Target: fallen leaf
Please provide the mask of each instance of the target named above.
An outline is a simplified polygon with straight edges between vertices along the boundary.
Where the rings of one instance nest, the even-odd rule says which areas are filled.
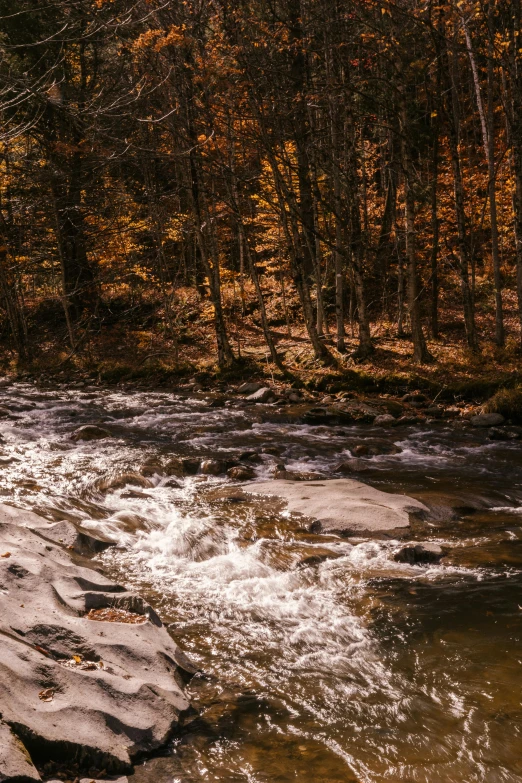
[[[119,622],[133,624],[141,624],[147,622],[148,618],[146,616],[138,614],[122,609],[108,607],[110,608],[98,609],[93,609],[88,612],[86,616],[86,619],[104,622]]]
[[[0,557],[4,558],[8,558],[11,557],[11,553],[9,552],[5,552],[7,553],[2,554]]]
[[[80,664],[82,660],[82,657],[79,655],[73,655],[73,660],[78,664]]]
[[[47,702],[49,702],[53,700],[54,694],[55,692],[53,688],[48,688],[39,692],[39,696],[40,700]]]

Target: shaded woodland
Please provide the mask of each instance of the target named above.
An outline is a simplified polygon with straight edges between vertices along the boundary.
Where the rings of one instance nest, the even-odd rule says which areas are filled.
[[[267,362],[284,371],[290,361],[278,344],[281,333],[298,335],[309,351],[309,362],[325,367],[370,360],[383,336],[407,346],[407,360],[416,365],[438,362],[438,347],[453,341],[469,356],[480,356],[487,345],[516,354],[522,339],[522,3],[518,0],[492,2],[333,0],[0,0],[0,338],[6,355],[27,360],[46,352],[64,358],[98,350],[96,340],[119,328],[178,366],[190,351],[229,369],[243,357],[252,329],[262,337]]]

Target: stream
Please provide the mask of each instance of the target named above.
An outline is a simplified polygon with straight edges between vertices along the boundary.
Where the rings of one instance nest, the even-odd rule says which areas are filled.
[[[198,714],[161,755],[138,768],[133,783],[286,783],[292,781],[331,783],[505,783],[522,782],[522,444],[487,440],[487,432],[442,421],[383,430],[370,425],[336,426],[302,424],[302,410],[265,405],[209,407],[211,396],[88,387],[46,389],[20,383],[0,390],[0,491],[3,502],[34,510],[51,519],[71,519],[118,542],[100,557],[97,566],[141,593],[154,605],[177,642],[202,669],[187,689]],[[356,444],[380,444],[381,454],[367,459],[368,469],[357,478],[383,490],[417,497],[433,509],[429,532],[419,537],[446,546],[450,552],[439,565],[419,566],[394,561],[400,542],[311,534],[300,521],[259,496],[246,503],[233,503],[217,490],[232,483],[226,476],[171,478],[153,474],[151,488],[126,487],[100,492],[101,478],[139,469],[147,460],[166,461],[178,455],[230,459],[248,450],[261,454],[254,466],[259,481],[270,477],[277,462],[283,460],[289,470],[313,471],[328,477]],[[85,423],[109,428],[111,439],[73,442],[70,435]]]

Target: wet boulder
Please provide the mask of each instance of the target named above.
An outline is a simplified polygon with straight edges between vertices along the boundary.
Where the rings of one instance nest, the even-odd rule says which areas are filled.
[[[418,416],[412,415],[404,415],[395,421],[396,426],[408,426],[418,424],[424,420]]]
[[[88,441],[108,438],[112,437],[110,431],[102,427],[94,425],[85,425],[75,430],[71,437],[75,441]]]
[[[309,531],[317,533],[337,533],[344,536],[367,534],[382,536],[392,536],[403,535],[409,531],[411,522],[425,519],[429,509],[422,503],[410,497],[384,492],[356,480],[348,478],[328,479],[322,477],[300,482],[291,481],[283,479],[251,484],[246,487],[251,494],[280,498],[285,503],[288,510],[302,515],[310,520]]]
[[[225,472],[225,463],[220,460],[212,459],[208,459],[201,462],[200,470],[203,475],[208,475],[217,476]]]
[[[364,456],[368,456],[370,453],[369,446],[365,444],[358,444],[350,449],[353,455],[357,457]]]
[[[437,544],[426,542],[428,543],[412,544],[401,548],[394,556],[394,560],[397,562],[413,564],[432,564],[437,563],[441,560],[445,553],[442,547]]]
[[[474,427],[496,427],[504,423],[504,418],[501,414],[497,413],[482,413],[472,416],[470,419],[471,425]]]
[[[262,384],[257,382],[244,382],[238,389],[238,393],[244,395],[250,395],[254,394],[264,387]]]
[[[163,467],[160,461],[156,458],[150,458],[141,466],[140,471],[141,475],[146,477],[150,477],[156,475],[163,475],[164,471]]]
[[[435,405],[430,405],[424,409],[424,414],[432,418],[438,419],[442,418],[444,414],[444,410],[441,406]]]
[[[499,428],[497,427],[491,427],[488,432],[488,439],[496,441],[508,441],[517,440],[522,437],[522,428],[508,427]]]
[[[353,411],[337,407],[331,406],[329,407],[313,407],[304,414],[302,418],[303,423],[314,426],[317,425],[336,425],[340,426],[353,424],[355,417]]]
[[[404,411],[404,407],[401,403],[394,400],[384,400],[384,406],[389,414],[393,415],[394,417],[398,417],[402,415]]]
[[[275,400],[275,395],[272,389],[268,387],[262,387],[255,392],[247,396],[247,400],[251,402],[258,403],[267,403],[271,401]]]
[[[185,475],[184,470],[183,463],[182,459],[178,458],[171,458],[163,467],[165,475],[170,476],[182,477]]]
[[[198,472],[202,461],[199,458],[191,457],[177,458],[171,458],[163,467],[165,475],[170,476],[182,477],[190,475],[196,475]]]
[[[396,421],[395,417],[390,414],[383,414],[375,417],[373,421],[373,425],[387,428],[395,425]]]
[[[105,491],[121,489],[129,485],[144,488],[151,488],[154,486],[151,481],[139,473],[131,472],[125,472],[111,477],[107,477],[98,481],[97,486],[101,491]]]
[[[241,481],[252,480],[255,476],[255,471],[251,468],[247,466],[237,466],[230,468],[227,472],[227,476],[231,479]]]
[[[276,465],[273,473],[274,479],[280,479],[294,482],[309,481],[322,478],[321,474],[315,472],[295,471],[287,470],[284,464],[281,463]]]
[[[224,408],[227,401],[224,397],[215,397],[208,402],[208,407],[211,408]]]
[[[414,391],[416,392],[411,392],[404,395],[401,399],[402,402],[421,404],[424,404],[428,402],[428,399],[426,395],[419,391]]]
[[[259,463],[262,461],[260,456],[258,452],[254,451],[243,451],[239,456],[240,461],[246,460],[250,462]]]
[[[360,459],[354,458],[352,459],[346,460],[340,463],[333,468],[334,472],[344,474],[346,475],[365,471],[369,469],[368,463]]]

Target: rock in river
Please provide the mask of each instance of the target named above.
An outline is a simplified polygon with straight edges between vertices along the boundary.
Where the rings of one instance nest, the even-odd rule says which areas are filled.
[[[251,394],[247,397],[247,400],[258,403],[265,403],[271,400],[275,399],[274,392],[268,387],[262,387],[255,392]]]
[[[263,388],[262,384],[257,382],[244,382],[238,389],[238,393],[245,395],[250,395],[255,393],[259,390]]]
[[[255,476],[255,471],[251,468],[247,466],[234,466],[227,471],[228,477],[235,480],[244,481],[253,479]]]
[[[201,473],[205,475],[212,475],[216,476],[221,474],[225,472],[225,465],[222,461],[213,459],[210,459],[201,461]]]
[[[103,491],[121,489],[128,485],[137,486],[144,488],[151,488],[154,486],[151,481],[141,474],[133,472],[127,472],[100,480],[97,485],[99,489]]]
[[[247,485],[247,491],[253,494],[267,495],[280,498],[285,501],[289,511],[300,513],[311,520],[310,528],[311,532],[331,532],[343,535],[368,534],[401,535],[409,531],[411,521],[415,519],[423,519],[429,510],[424,504],[410,497],[384,492],[352,479],[343,478],[330,480],[294,482],[282,479]]]
[[[87,441],[107,438],[111,437],[111,433],[106,429],[95,425],[86,425],[76,429],[71,438],[76,441]]]
[[[504,422],[504,418],[501,414],[495,413],[482,413],[471,417],[470,421],[473,427],[495,427],[502,424]]]
[[[343,461],[334,467],[334,472],[345,474],[349,474],[357,472],[365,471],[369,469],[368,463],[363,460],[357,458],[354,458]]]
[[[53,524],[31,512],[0,505],[0,579],[0,781],[39,781],[30,759],[78,764],[87,771],[94,768],[115,774],[131,772],[134,759],[151,754],[163,746],[191,709],[182,687],[196,669],[170,637],[154,610],[139,597],[90,568],[79,565],[64,545],[57,544]]]
[[[372,423],[376,426],[387,427],[394,426],[396,420],[394,416],[390,414],[383,414],[375,417]]]
[[[404,547],[394,555],[394,560],[398,562],[404,562],[412,564],[425,564],[438,563],[444,555],[444,550],[438,544],[430,543],[424,543],[420,544],[414,544]]]

